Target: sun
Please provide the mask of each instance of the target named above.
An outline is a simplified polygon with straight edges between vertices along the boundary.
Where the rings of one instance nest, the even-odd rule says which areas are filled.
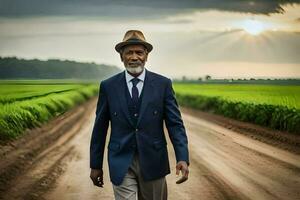
[[[265,25],[261,21],[257,21],[257,20],[252,19],[250,20],[245,20],[242,24],[242,28],[248,33],[252,35],[258,35],[265,30]]]

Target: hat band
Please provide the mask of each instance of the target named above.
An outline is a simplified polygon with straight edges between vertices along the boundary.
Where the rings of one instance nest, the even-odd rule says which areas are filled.
[[[145,41],[138,39],[132,38],[126,41],[124,42],[143,42]]]

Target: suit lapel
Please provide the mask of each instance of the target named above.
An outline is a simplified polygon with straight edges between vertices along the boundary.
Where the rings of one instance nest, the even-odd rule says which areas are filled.
[[[137,126],[138,126],[145,111],[149,102],[151,99],[151,95],[154,88],[153,87],[151,72],[145,69],[146,71],[146,73],[143,88],[143,94],[141,102],[141,104]]]
[[[125,93],[126,90],[128,90],[126,81],[125,76],[125,70],[124,72],[120,74],[120,77],[117,83],[114,88],[117,93],[120,105],[121,108],[129,123],[133,126],[134,126],[134,123],[131,118],[130,115],[126,98]]]

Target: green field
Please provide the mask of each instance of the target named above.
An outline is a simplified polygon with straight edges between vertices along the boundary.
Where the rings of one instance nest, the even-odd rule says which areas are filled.
[[[235,85],[222,84],[218,85],[202,84],[174,84],[174,89],[179,93],[184,95],[185,94],[201,95],[211,97],[219,97],[230,101],[243,102],[258,104],[262,104],[277,105],[286,106],[290,108],[295,108],[300,109],[300,86],[272,85],[241,85],[233,84]]]
[[[74,106],[85,101],[89,98],[96,95],[99,88],[98,84],[90,84],[66,82],[61,81],[58,83],[42,80],[44,81],[0,81],[0,139],[14,138],[23,133],[26,128],[33,128],[45,122],[54,117],[63,113]]]
[[[280,130],[299,133],[300,127],[300,86],[260,85],[240,84],[242,85],[216,84],[188,84],[174,83],[173,85],[178,100],[181,105],[215,113],[240,120],[254,123]],[[32,81],[28,80],[20,81],[0,81],[0,139],[14,138],[22,134],[25,129],[36,127],[54,117],[63,113],[74,106],[85,101],[89,98],[96,95],[100,85],[93,83],[78,83],[71,80],[67,81],[36,80]]]
[[[300,127],[300,86],[274,85],[261,85],[235,84],[231,85],[227,84],[185,84],[177,83],[173,86],[180,104],[202,110],[209,111],[243,121],[251,122],[276,129],[281,130],[299,133]]]

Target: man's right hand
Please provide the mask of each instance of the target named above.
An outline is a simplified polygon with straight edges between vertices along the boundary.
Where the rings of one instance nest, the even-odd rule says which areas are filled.
[[[104,184],[103,179],[103,170],[101,169],[91,169],[90,177],[92,180],[95,186],[102,187],[103,187]]]

